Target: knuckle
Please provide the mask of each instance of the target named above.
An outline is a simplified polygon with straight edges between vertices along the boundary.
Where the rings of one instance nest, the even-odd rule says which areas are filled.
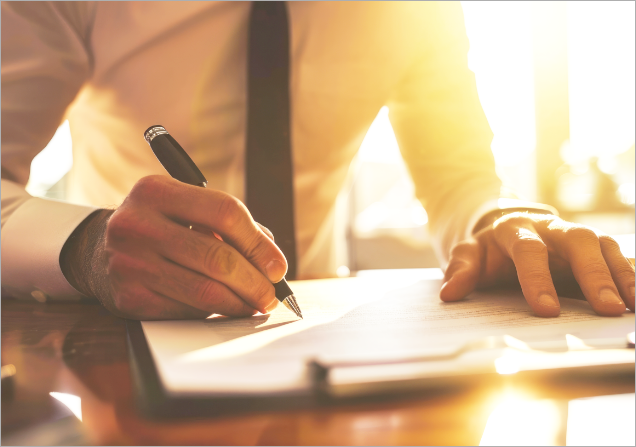
[[[204,267],[209,271],[218,272],[223,275],[230,275],[235,272],[238,266],[239,260],[237,256],[229,246],[223,243],[211,243],[207,250],[204,259]]]
[[[585,276],[592,278],[600,278],[611,280],[610,274],[608,268],[604,262],[598,261],[588,261],[582,265],[582,270]]]
[[[635,282],[634,273],[634,269],[627,265],[622,265],[617,267],[613,271],[614,275],[619,279],[623,281],[627,281],[633,283]]]
[[[598,237],[602,248],[604,250],[615,252],[620,252],[620,247],[618,243],[611,237],[606,235],[602,235]]]
[[[552,285],[552,278],[548,269],[544,269],[534,268],[535,269],[530,269],[525,272],[521,275],[531,284],[535,287],[540,287],[545,288],[544,285],[548,284]]]
[[[228,194],[224,194],[220,200],[218,207],[216,219],[219,224],[224,228],[231,228],[237,224],[241,215],[242,207],[238,199]]]
[[[503,225],[518,226],[522,226],[528,223],[529,220],[528,213],[524,212],[515,212],[504,215],[497,220],[495,224],[495,228]]]
[[[111,217],[107,225],[106,234],[106,243],[109,244],[113,242],[135,239],[149,238],[156,240],[161,239],[161,230],[154,221],[152,215],[146,215],[127,209],[118,209]]]
[[[110,254],[108,261],[108,274],[111,276],[115,275],[119,277],[121,275],[131,271],[133,267],[129,257],[121,253],[114,252]]]
[[[513,241],[511,248],[511,252],[513,256],[523,256],[527,255],[534,256],[540,256],[547,255],[548,251],[546,246],[544,242],[539,239],[533,238],[521,238]]]
[[[451,257],[461,256],[461,255],[466,253],[469,252],[472,247],[471,243],[467,241],[462,241],[455,245],[451,250]]]
[[[130,213],[124,209],[119,209],[115,211],[109,220],[106,231],[107,237],[114,238],[118,238],[126,236],[127,231],[133,224],[133,219],[131,219]]]
[[[137,181],[131,190],[129,197],[134,198],[141,197],[145,197],[149,195],[154,195],[164,187],[166,183],[165,177],[160,175],[152,175],[144,177]]]
[[[245,251],[245,255],[248,259],[253,260],[261,259],[265,258],[268,260],[273,257],[277,256],[277,254],[270,244],[268,239],[263,238],[258,232],[251,242],[247,246]]]
[[[569,228],[565,230],[565,233],[568,238],[570,238],[578,243],[584,243],[588,244],[590,243],[595,244],[599,244],[599,239],[596,233],[592,229],[580,226],[574,226],[576,227]]]

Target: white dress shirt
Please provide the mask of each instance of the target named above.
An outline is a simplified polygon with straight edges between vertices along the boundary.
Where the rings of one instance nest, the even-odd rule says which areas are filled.
[[[249,2],[2,2],[2,287],[11,294],[24,295],[36,290],[53,297],[78,295],[65,279],[59,267],[59,253],[68,235],[96,207],[117,207],[138,179],[151,174],[166,174],[141,135],[149,125],[162,124],[188,152],[209,181],[208,186],[244,198],[244,155],[246,104],[246,66]],[[467,66],[468,43],[459,2],[289,2],[290,31],[292,136],[296,226],[300,276],[331,276],[338,267],[333,248],[333,213],[335,200],[365,133],[381,107],[388,104],[396,138],[416,186],[416,194],[427,211],[437,253],[443,264],[452,245],[467,235],[479,215],[497,206],[500,188],[490,147],[492,135],[479,102],[474,76]],[[64,118],[70,121],[74,161],[68,180],[68,203],[32,198],[24,190],[32,159],[46,145]]]

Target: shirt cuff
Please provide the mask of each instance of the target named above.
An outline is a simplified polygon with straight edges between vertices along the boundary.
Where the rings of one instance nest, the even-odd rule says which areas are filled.
[[[98,208],[76,205],[51,199],[31,198],[14,211],[3,226],[1,235],[2,289],[15,298],[32,297],[39,301],[44,301],[48,298],[55,299],[80,298],[81,294],[66,280],[59,263],[60,253],[67,239],[73,231],[84,219]]]

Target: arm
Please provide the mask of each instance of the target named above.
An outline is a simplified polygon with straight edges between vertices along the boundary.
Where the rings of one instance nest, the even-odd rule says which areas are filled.
[[[559,219],[546,205],[510,203],[508,211],[491,211],[498,208],[500,182],[495,173],[493,157],[489,149],[492,136],[479,102],[474,77],[467,67],[468,42],[464,32],[461,7],[455,2],[436,2],[427,25],[427,43],[421,60],[417,61],[396,91],[390,108],[397,139],[415,181],[417,194],[429,213],[432,232],[437,239],[437,251],[446,270],[440,296],[443,301],[460,300],[477,288],[518,281],[531,308],[537,316],[551,317],[559,315],[560,307],[554,283],[575,279],[594,310],[601,315],[621,315],[627,306],[634,311],[634,268],[621,253],[616,242],[599,231]]]
[[[476,213],[486,213],[489,202],[496,205],[502,183],[495,173],[494,158],[489,148],[493,136],[479,101],[474,74],[467,67],[468,40],[464,30],[462,9],[458,2],[431,2],[422,36],[421,53],[394,92],[389,103],[390,118],[401,151],[415,184],[416,195],[427,211],[436,251],[442,265],[446,264],[452,246],[469,235],[471,224],[475,224]]]
[[[46,145],[62,121],[67,108],[91,73],[90,56],[84,44],[89,36],[93,5],[86,3],[44,3],[2,2],[2,183],[1,192],[2,214],[2,287],[9,295],[26,296],[34,292],[54,297],[80,296],[68,283],[60,269],[58,261],[61,248],[70,233],[93,209],[50,200],[32,198],[24,189],[28,179],[31,161]]]
[[[233,316],[245,316],[273,309],[278,304],[272,283],[279,282],[286,272],[286,259],[265,231],[258,226],[238,200],[221,192],[190,186],[162,176],[148,177],[139,180],[123,203],[115,210],[98,210],[57,201],[30,197],[23,188],[27,181],[31,161],[50,139],[61,121],[67,108],[91,73],[91,57],[87,46],[94,5],[85,3],[5,3],[2,9],[2,287],[12,295],[63,297],[84,295],[98,298],[106,308],[120,316],[143,319],[202,318],[214,313]]]

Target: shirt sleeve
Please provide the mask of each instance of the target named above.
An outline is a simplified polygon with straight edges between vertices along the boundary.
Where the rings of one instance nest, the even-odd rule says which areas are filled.
[[[59,255],[66,240],[73,230],[94,208],[74,205],[58,201],[33,198],[23,189],[28,180],[31,162],[50,140],[63,119],[67,109],[91,73],[92,62],[88,47],[94,7],[91,2],[1,2],[1,78],[2,90],[1,113],[2,174],[1,191],[2,286],[3,296],[63,297],[79,296],[66,280],[59,265]]]
[[[389,115],[400,149],[414,181],[416,195],[426,209],[435,250],[442,266],[446,265],[450,250],[455,244],[469,235],[477,216],[500,197],[501,182],[496,174],[494,160],[490,147],[493,135],[479,100],[474,73],[468,69],[467,56],[469,45],[465,30],[461,5],[457,2],[429,2],[430,8],[423,30],[422,44],[413,64],[395,90],[389,103]]]

